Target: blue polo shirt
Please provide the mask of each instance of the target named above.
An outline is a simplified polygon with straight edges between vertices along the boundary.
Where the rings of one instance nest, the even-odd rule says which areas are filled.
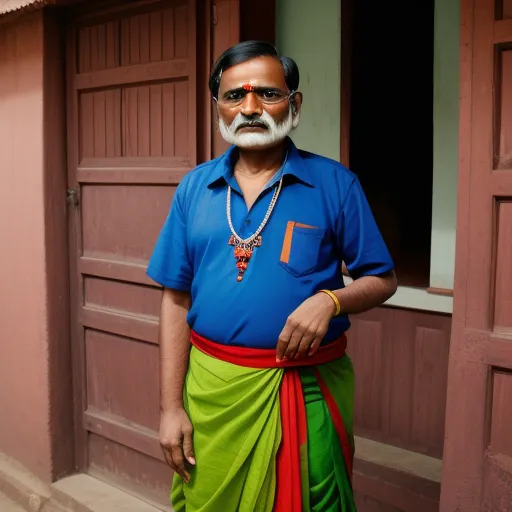
[[[284,165],[269,182],[249,211],[233,174],[236,150],[233,146],[222,156],[199,166],[186,175],[177,188],[169,214],[158,239],[146,274],[164,287],[191,292],[192,304],[187,318],[189,326],[202,336],[219,343],[261,348],[274,348],[288,316],[306,299],[322,288],[334,290],[344,287],[340,263],[344,261],[352,277],[377,275],[393,269],[393,262],[379,231],[357,177],[336,161],[297,149],[291,140],[287,138],[288,152]],[[263,220],[276,186],[283,176],[282,189],[272,214],[262,233],[262,246],[255,249],[242,281],[237,281],[238,273],[232,247],[228,243],[231,234],[226,217],[227,184],[231,185],[231,215],[235,231],[243,238],[251,236]],[[332,320],[324,342],[331,342],[350,327],[349,317],[342,315]]]

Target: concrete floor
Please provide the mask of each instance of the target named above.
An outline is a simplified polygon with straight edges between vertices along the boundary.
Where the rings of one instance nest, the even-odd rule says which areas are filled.
[[[26,512],[24,509],[10,500],[1,493],[0,494],[0,512]]]

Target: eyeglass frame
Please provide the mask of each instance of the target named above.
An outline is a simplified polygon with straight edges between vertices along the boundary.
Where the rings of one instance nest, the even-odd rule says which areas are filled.
[[[299,91],[294,90],[288,93],[279,88],[271,87],[267,86],[257,87],[251,86],[251,90],[243,86],[241,86],[236,88],[228,90],[225,94],[228,94],[236,91],[240,91],[245,93],[243,97],[236,103],[228,103],[230,102],[223,103],[223,99],[219,99],[218,97],[212,96],[213,100],[219,104],[223,104],[227,106],[236,107],[243,103],[248,93],[256,93],[261,102],[267,105],[275,105],[287,100],[291,102],[291,98]],[[277,101],[269,103],[264,100],[257,92],[259,90],[264,90],[276,92],[280,92],[283,96]]]

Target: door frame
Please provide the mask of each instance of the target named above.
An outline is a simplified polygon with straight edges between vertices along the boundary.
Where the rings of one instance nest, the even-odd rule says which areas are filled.
[[[454,307],[449,364],[445,436],[440,512],[494,510],[508,510],[512,503],[512,493],[505,483],[512,475],[510,464],[501,460],[510,458],[510,450],[502,457],[504,432],[510,425],[510,416],[504,414],[505,398],[510,395],[512,372],[512,344],[510,340],[510,313],[503,319],[506,300],[502,284],[504,277],[498,274],[502,265],[508,279],[508,254],[512,242],[509,231],[502,232],[501,215],[510,216],[510,207],[512,190],[511,170],[502,170],[496,165],[497,141],[500,137],[501,91],[499,52],[502,48],[509,50],[512,39],[512,19],[498,20],[495,0],[460,0],[460,99],[458,197]],[[505,328],[499,326],[505,319]]]
[[[350,132],[351,112],[350,108],[351,104],[351,87],[352,75],[351,71],[352,59],[352,10],[353,0],[341,0],[341,50],[340,57],[341,77],[340,118],[340,163],[350,169]]]

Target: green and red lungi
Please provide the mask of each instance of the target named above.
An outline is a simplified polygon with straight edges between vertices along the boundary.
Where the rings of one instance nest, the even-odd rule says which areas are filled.
[[[354,448],[353,439],[353,408],[354,378],[351,360],[345,355],[346,337],[320,348],[315,355],[296,361],[276,363],[276,350],[251,349],[217,344],[192,333],[192,346],[184,393],[185,406],[194,427],[194,447],[197,464],[191,471],[190,483],[185,484],[179,475],[175,475],[170,495],[175,512],[355,512],[351,481]]]

